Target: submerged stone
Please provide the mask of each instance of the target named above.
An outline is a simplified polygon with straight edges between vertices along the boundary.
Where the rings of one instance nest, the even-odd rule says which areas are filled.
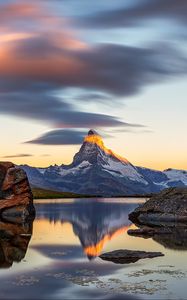
[[[128,250],[117,250],[110,252],[100,255],[100,258],[107,261],[110,261],[117,264],[125,264],[134,263],[139,260],[141,259],[152,258],[163,256],[165,255],[160,252],[148,252],[144,251]]]

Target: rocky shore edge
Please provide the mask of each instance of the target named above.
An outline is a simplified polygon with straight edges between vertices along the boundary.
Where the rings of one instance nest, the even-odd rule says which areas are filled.
[[[166,189],[154,196],[143,204],[136,208],[133,212],[129,214],[129,218],[132,222],[136,224],[156,226],[165,226],[163,225],[172,226],[182,224],[187,226],[187,188],[186,187],[182,188],[172,188]]]

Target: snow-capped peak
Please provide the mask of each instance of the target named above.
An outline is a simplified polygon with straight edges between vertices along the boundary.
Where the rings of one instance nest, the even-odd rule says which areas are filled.
[[[93,164],[99,163],[100,161],[100,165],[102,161],[104,164],[109,157],[114,160],[125,163],[125,164],[129,164],[128,160],[119,156],[116,154],[111,150],[105,147],[104,143],[101,136],[94,130],[90,129],[84,139],[84,141],[79,151],[74,157],[73,161],[73,165],[81,164],[79,163],[82,161],[88,161]]]
[[[47,189],[72,192],[81,194],[100,195],[110,196],[113,195],[130,195],[139,194],[154,193],[168,187],[181,186],[187,185],[187,171],[183,170],[168,169],[163,172],[134,166],[126,159],[116,154],[111,150],[105,147],[101,136],[94,130],[90,129],[87,134],[79,151],[74,157],[72,164],[59,166],[55,165],[47,168],[35,168],[27,166],[22,166],[25,170],[32,185]]]
[[[184,183],[184,185],[187,185],[187,172],[186,170],[172,169],[170,168],[168,169],[163,172],[168,178],[170,182],[175,181],[180,181]]]
[[[79,151],[75,156],[72,165],[73,168],[79,168],[80,164],[85,161],[89,162],[91,165],[99,167],[103,171],[101,172],[106,172],[111,175],[117,177],[121,177],[121,178],[125,177],[130,180],[135,181],[142,182],[143,184],[147,184],[147,182],[134,166],[126,159],[116,154],[111,150],[105,147],[101,136],[94,130],[90,129],[87,135],[84,139],[83,145],[81,147]],[[90,169],[90,164],[89,167]]]

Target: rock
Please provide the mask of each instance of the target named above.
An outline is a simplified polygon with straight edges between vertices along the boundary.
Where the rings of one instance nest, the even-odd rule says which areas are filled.
[[[129,229],[127,232],[129,235],[139,237],[147,238],[152,237],[156,234],[168,234],[168,230],[164,230],[166,229],[162,227],[163,228],[156,227],[152,228],[154,227],[142,227],[144,228],[133,229]]]
[[[167,226],[172,226],[178,223],[187,223],[187,188],[170,188],[161,192],[137,208],[131,213],[129,215],[129,219],[136,224],[153,225],[163,226],[167,224]]]
[[[161,235],[162,234],[170,234],[172,231],[172,227],[150,227],[144,226],[146,227],[141,227],[137,229],[129,229],[127,232],[129,235],[134,236],[146,238],[147,236],[148,238],[153,236],[157,234]]]
[[[158,243],[167,248],[175,250],[187,250],[187,224],[186,226],[166,227],[168,226],[161,227],[155,226],[157,227],[142,227],[138,229],[132,230],[128,230],[128,234],[137,237],[146,238],[144,239],[151,238]]]
[[[175,227],[163,228],[165,229],[165,233],[164,234],[159,232],[153,236],[153,240],[160,244],[166,248],[175,250],[186,251],[187,249],[187,227],[184,227],[179,226]]]
[[[0,162],[0,218],[7,219],[11,219],[11,221],[21,222],[25,219],[29,218],[33,218],[35,214],[35,210],[33,204],[33,198],[29,183],[25,171],[20,168],[15,166],[13,163],[7,162]]]
[[[13,223],[15,224],[0,221],[0,268],[9,268],[12,266],[13,262],[19,262],[23,259],[24,259],[28,246],[30,240],[32,235],[32,226],[33,222],[34,221],[30,220],[25,223],[19,224]]]
[[[160,252],[150,252],[142,251],[124,250],[116,250],[111,252],[105,253],[99,256],[101,259],[105,260],[110,261],[117,264],[125,264],[134,263],[139,260],[141,259],[158,257],[163,256],[165,255]]]

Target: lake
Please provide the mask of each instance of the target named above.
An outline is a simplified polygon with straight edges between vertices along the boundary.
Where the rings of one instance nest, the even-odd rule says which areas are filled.
[[[186,285],[187,275],[187,231],[182,232],[176,232],[171,236],[164,235],[159,237],[144,239],[127,235],[127,229],[137,228],[128,219],[128,214],[146,199],[130,198],[120,198],[100,199],[83,199],[35,200],[36,217],[33,223],[21,224],[13,224],[0,221],[0,299],[117,299],[186,299],[187,289]],[[155,251],[161,251],[165,256],[152,259],[144,259],[134,263],[123,265],[105,261],[98,257],[102,253],[120,249]]]

